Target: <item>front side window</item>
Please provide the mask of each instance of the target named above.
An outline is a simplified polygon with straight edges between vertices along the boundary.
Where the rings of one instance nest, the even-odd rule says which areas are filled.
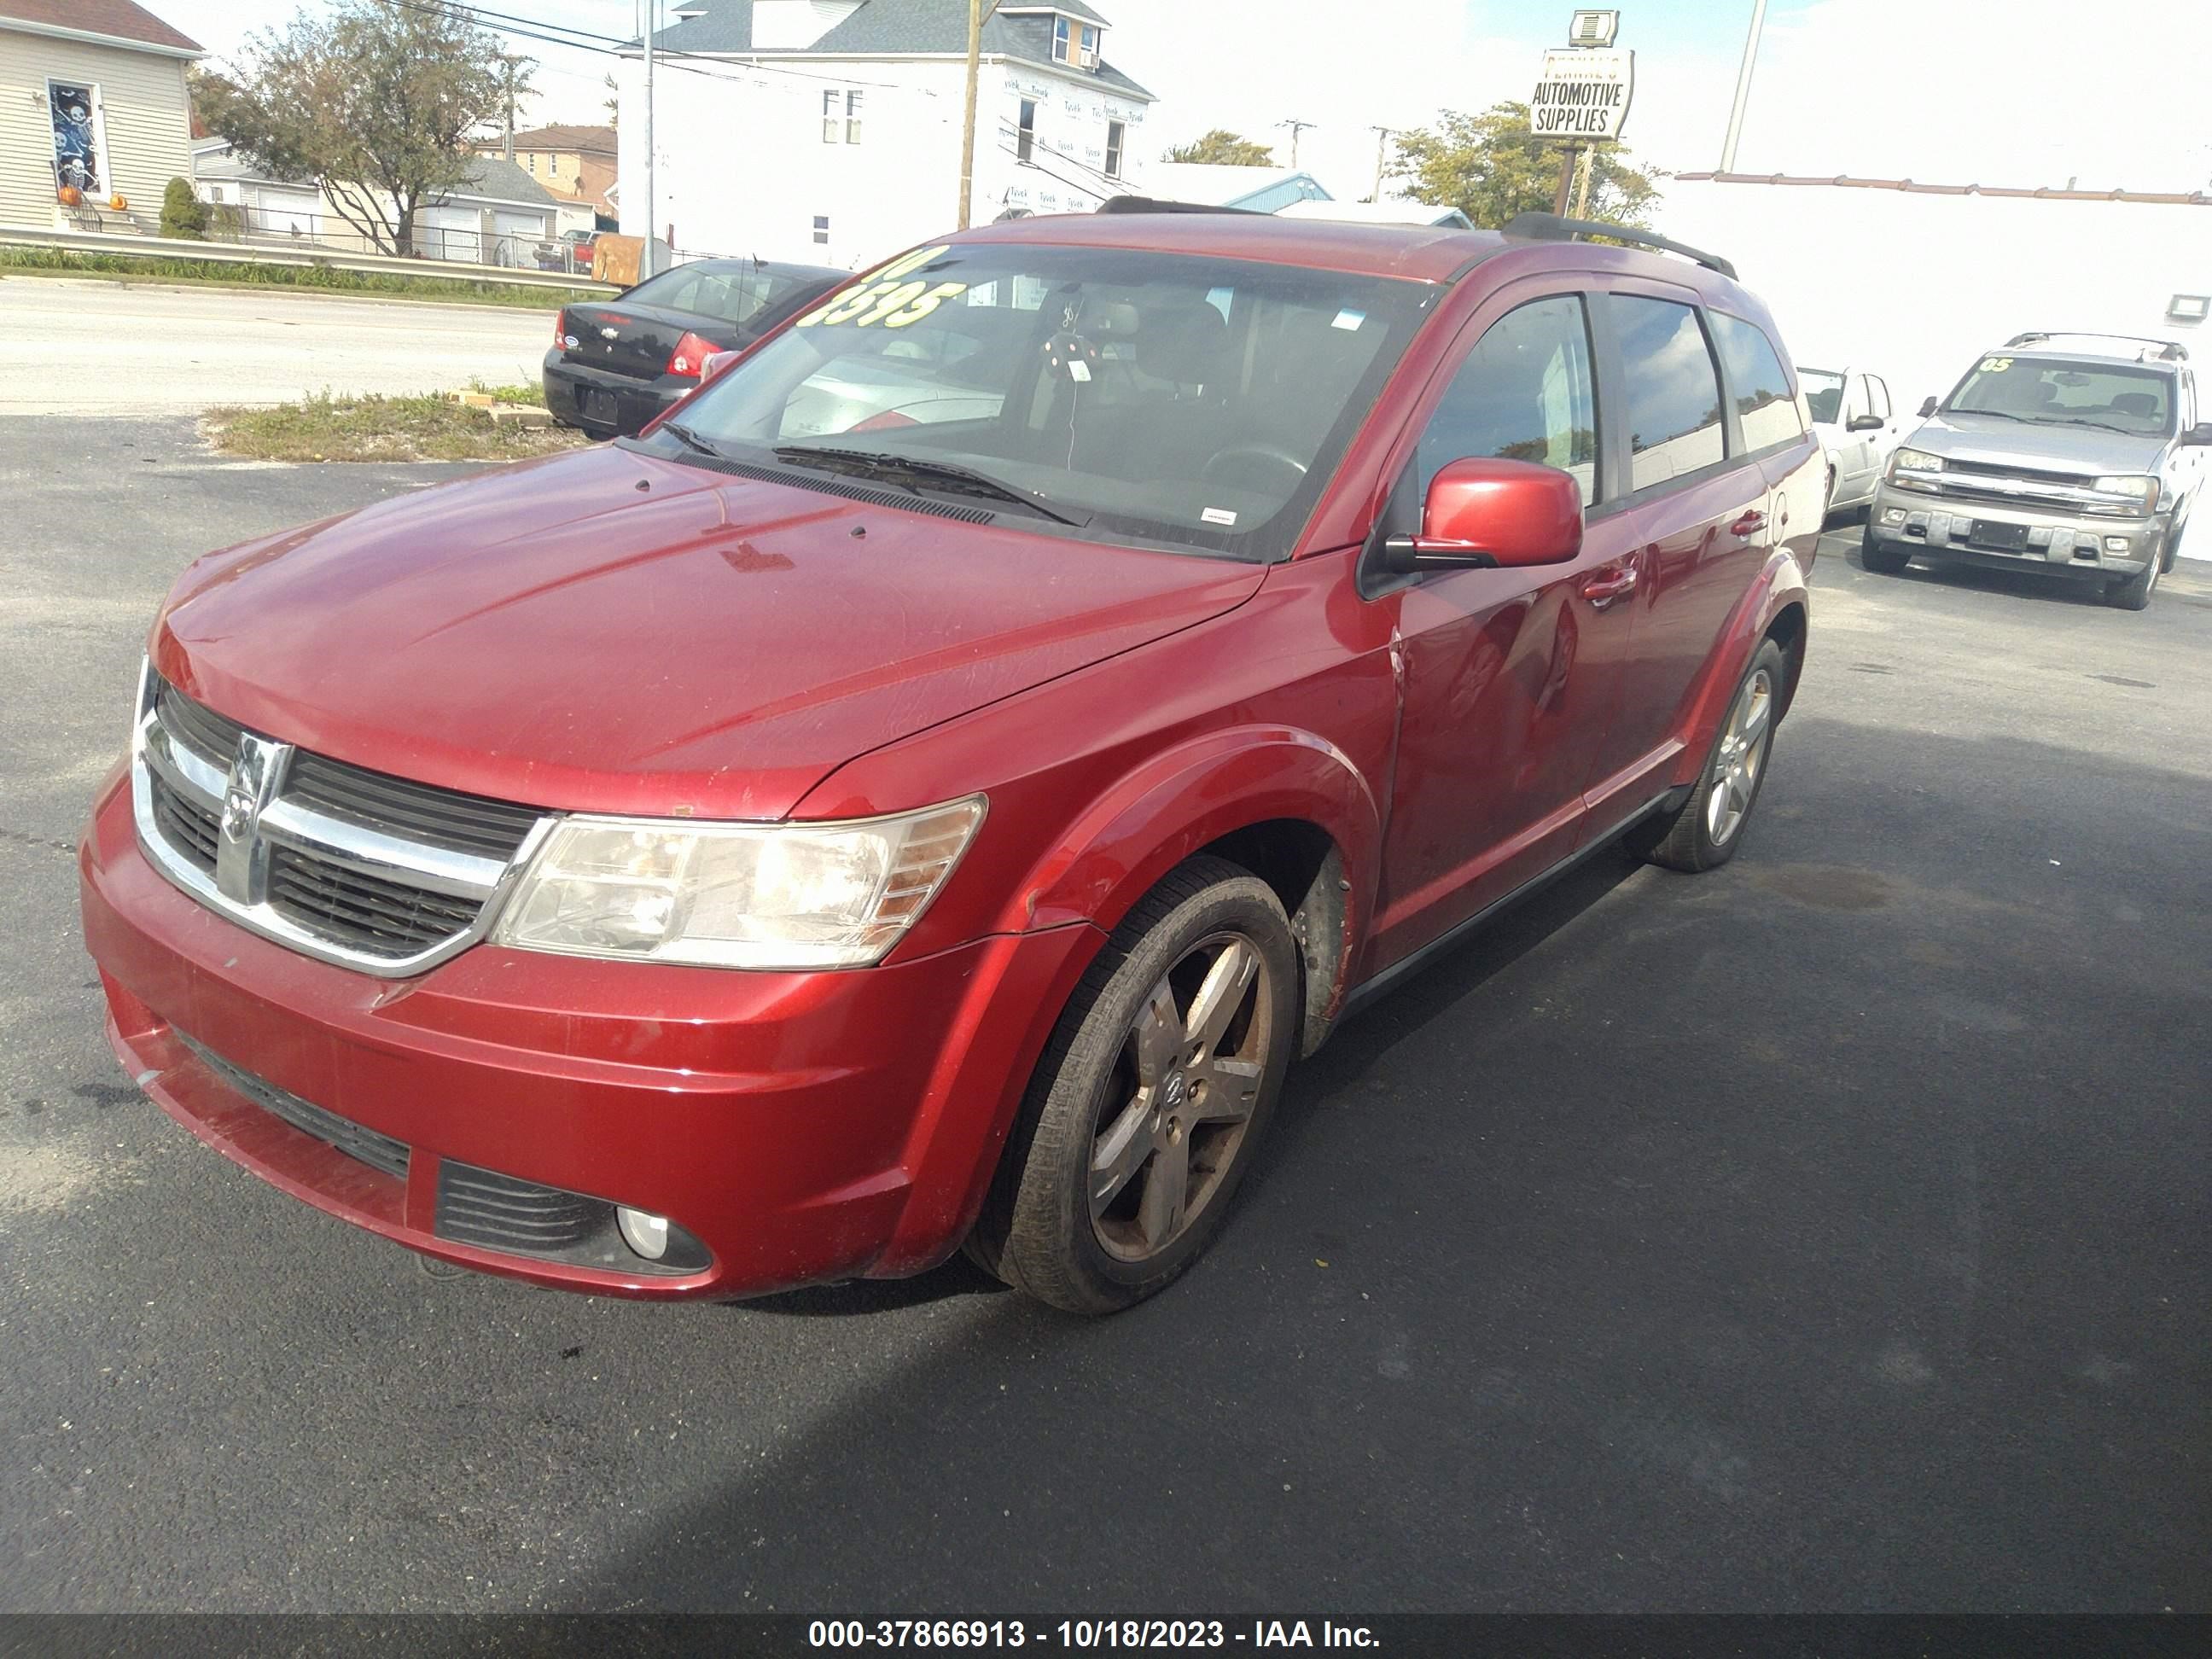
[[[1427,285],[1370,276],[1138,250],[980,243],[921,249],[797,320],[685,404],[683,425],[736,460],[787,467],[794,483],[844,471],[945,496],[1045,532],[1267,561],[1285,554],[1435,293]],[[670,459],[710,464],[677,442],[653,439]]]
[[[1030,162],[1034,152],[1037,106],[1033,100],[1023,100],[1019,101],[1017,138],[1017,155],[1019,161],[1025,164]]]
[[[2084,427],[2148,436],[2171,433],[2173,416],[2172,376],[2165,372],[2086,360],[2069,360],[1996,354],[1981,359],[1943,405],[1948,411],[1990,416],[2032,424]]]
[[[1844,387],[1844,377],[1838,372],[1801,367],[1798,372],[1800,383],[1807,398],[1811,419],[1819,424],[1835,424],[1839,421]]]
[[[1583,301],[1577,295],[1558,295],[1524,304],[1489,326],[1457,371],[1421,437],[1417,459],[1423,495],[1439,469],[1455,459],[1475,458],[1527,460],[1556,467],[1576,477],[1585,507],[1596,498],[1597,441],[1590,346]]]
[[[1608,295],[1613,322],[1620,343],[1628,407],[1626,416],[1631,441],[1631,492],[1664,483],[1723,460],[1725,452],[1720,385],[1716,365],[1694,308],[1684,304],[1629,295]]]
[[[1887,383],[1881,377],[1869,375],[1867,379],[1870,412],[1887,422],[1892,413],[1892,405]]]
[[[1802,436],[1804,429],[1787,374],[1771,341],[1761,329],[1748,322],[1717,311],[1711,314],[1716,339],[1733,389],[1746,450],[1753,452]]]

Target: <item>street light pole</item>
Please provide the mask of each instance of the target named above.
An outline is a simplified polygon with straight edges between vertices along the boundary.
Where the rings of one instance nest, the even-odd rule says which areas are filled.
[[[1747,108],[1768,0],[1755,0],[1746,42],[1718,171],[1725,173],[1734,172],[1740,134]]]
[[[643,0],[646,23],[643,33],[643,59],[646,97],[644,126],[646,199],[645,214],[645,240],[647,246],[641,263],[641,277],[652,276],[652,247],[656,234],[654,100],[654,35],[659,0]]]

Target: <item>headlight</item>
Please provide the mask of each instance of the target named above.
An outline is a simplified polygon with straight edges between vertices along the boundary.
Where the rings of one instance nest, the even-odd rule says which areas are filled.
[[[1901,447],[1894,452],[1890,467],[1890,477],[1894,482],[1900,471],[1940,472],[1945,469],[1945,459],[1939,455],[1907,447]]]
[[[581,956],[758,969],[794,969],[863,965],[880,959],[925,909],[956,866],[984,816],[985,800],[977,797],[908,814],[860,821],[796,824],[700,823],[575,816],[555,825],[505,908],[495,939],[511,946]]]
[[[2100,477],[2094,479],[2092,487],[2096,492],[2129,496],[2133,499],[2136,513],[2148,514],[2155,505],[2160,491],[2160,480],[2154,475],[2121,475]]]

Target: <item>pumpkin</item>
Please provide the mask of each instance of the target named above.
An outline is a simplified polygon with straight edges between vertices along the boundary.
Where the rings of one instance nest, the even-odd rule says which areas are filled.
[[[116,193],[110,198],[109,206],[112,211],[121,212],[126,210],[128,207],[127,198],[120,193]]]
[[[71,207],[79,206],[82,201],[82,192],[76,186],[63,186],[58,192],[58,199],[63,205]]]

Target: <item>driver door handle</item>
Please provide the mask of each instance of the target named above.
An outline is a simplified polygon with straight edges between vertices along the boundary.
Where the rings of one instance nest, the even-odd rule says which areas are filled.
[[[1601,610],[1632,593],[1638,586],[1638,577],[1637,568],[1632,563],[1603,565],[1583,577],[1579,591],[1595,609]]]

